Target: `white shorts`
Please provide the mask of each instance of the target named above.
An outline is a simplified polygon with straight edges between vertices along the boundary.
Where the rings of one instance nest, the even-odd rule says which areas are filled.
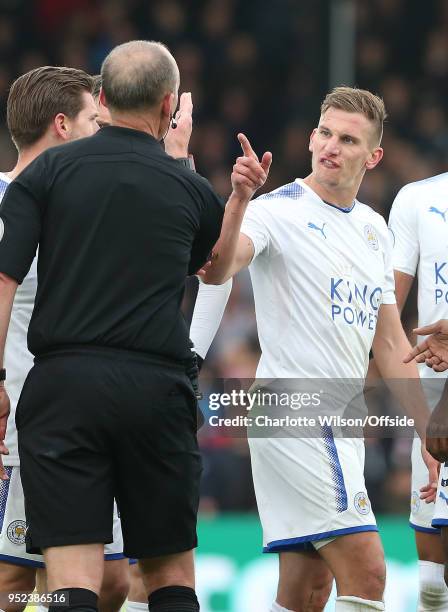
[[[376,522],[366,490],[363,471],[365,450],[363,439],[334,438],[330,433],[324,438],[249,438],[255,491],[263,532],[264,552],[277,552],[315,548],[337,536],[358,532],[377,531]]]
[[[437,493],[432,524],[433,527],[443,527],[448,525],[448,462],[445,462],[441,467],[439,478]]]
[[[414,530],[425,533],[438,534],[441,530],[432,527],[432,523],[435,507],[434,503],[425,504],[425,501],[420,499],[420,489],[424,486],[428,484],[429,475],[428,470],[423,460],[421,453],[421,442],[420,438],[414,438],[412,449],[412,488],[410,506],[410,525]]]
[[[23,565],[36,567],[44,567],[43,556],[26,553],[25,536],[26,527],[23,490],[20,475],[20,468],[10,466],[5,468],[9,476],[9,480],[0,482],[0,561],[18,565]],[[120,521],[115,505],[114,509],[113,532],[114,542],[105,545],[104,549],[105,555],[105,560],[113,560],[126,558],[123,554],[123,544]]]

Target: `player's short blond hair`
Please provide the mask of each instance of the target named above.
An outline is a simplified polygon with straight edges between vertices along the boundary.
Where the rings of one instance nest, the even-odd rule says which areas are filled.
[[[383,133],[383,125],[387,115],[384,103],[382,98],[367,90],[359,89],[346,86],[340,86],[335,88],[327,94],[321,105],[321,116],[330,108],[334,108],[348,112],[359,113],[363,115],[374,124],[378,146],[381,141]]]

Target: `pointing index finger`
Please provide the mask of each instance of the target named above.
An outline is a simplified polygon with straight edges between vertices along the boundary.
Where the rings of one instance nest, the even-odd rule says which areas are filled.
[[[252,148],[248,139],[243,133],[239,133],[238,135],[238,139],[241,145],[243,152],[245,156],[255,158],[258,162],[258,158],[256,154]]]
[[[440,322],[438,322],[425,326],[419,327],[414,329],[413,332],[418,335],[428,335],[440,332]]]

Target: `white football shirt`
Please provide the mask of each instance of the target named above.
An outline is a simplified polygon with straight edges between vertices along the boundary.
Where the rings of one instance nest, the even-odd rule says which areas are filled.
[[[253,287],[258,331],[262,354],[257,371],[257,378],[365,378],[369,353],[375,332],[378,312],[381,304],[395,304],[395,299],[390,237],[384,219],[369,207],[357,201],[348,209],[341,209],[326,203],[299,178],[295,181],[260,197],[250,203],[240,231],[252,239],[255,251],[250,270]]]
[[[15,424],[15,412],[18,400],[26,377],[33,364],[33,357],[27,348],[27,332],[33,309],[37,287],[37,259],[35,258],[27,275],[17,289],[13,305],[6,343],[4,363],[7,373],[6,388],[11,402],[11,412],[8,419],[5,443],[9,451],[9,455],[3,456],[3,463],[7,466],[19,466],[19,459],[17,441],[17,432]],[[4,174],[0,172],[0,200],[2,199],[8,185],[12,181]]]
[[[418,277],[418,325],[423,326],[448,317],[448,172],[428,179],[409,184],[402,188],[394,200],[389,219],[389,227],[393,240],[393,269]],[[448,373],[437,373],[423,364],[420,368],[420,375],[426,378],[439,378],[446,377]]]

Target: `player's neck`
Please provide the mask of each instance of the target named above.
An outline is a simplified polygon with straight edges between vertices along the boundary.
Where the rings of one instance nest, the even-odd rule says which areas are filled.
[[[17,161],[15,167],[10,171],[5,174],[12,180],[16,178],[33,160],[50,146],[47,142],[40,141],[29,147],[20,150],[19,152]]]
[[[316,180],[315,176],[312,173],[302,180],[310,188],[324,201],[340,208],[346,208],[352,205],[356,197],[358,190],[353,188],[344,190],[332,189],[321,183]]]

